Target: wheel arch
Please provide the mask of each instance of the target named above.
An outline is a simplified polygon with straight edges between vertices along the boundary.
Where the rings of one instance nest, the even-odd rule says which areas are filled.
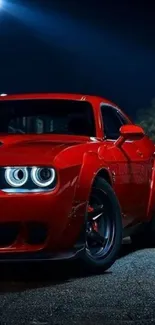
[[[100,169],[97,173],[95,177],[95,180],[98,176],[99,177],[105,180],[112,186],[113,186],[113,182],[111,173],[110,173],[109,169],[108,169],[104,167]]]
[[[64,238],[70,237],[73,245],[77,248],[84,248],[85,236],[85,227],[86,223],[85,222],[87,215],[87,211],[88,203],[91,191],[93,184],[97,177],[104,178],[112,186],[112,175],[110,174],[110,170],[104,161],[104,160],[99,159],[97,153],[89,152],[84,154],[80,172],[78,178],[77,183],[75,188],[74,197],[71,214],[69,218],[69,226],[64,233],[63,240],[64,243]]]

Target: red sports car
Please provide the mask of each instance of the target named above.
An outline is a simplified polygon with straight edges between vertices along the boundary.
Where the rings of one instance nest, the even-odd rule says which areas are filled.
[[[154,144],[145,134],[142,128],[133,124],[127,116],[113,103],[100,97],[71,94],[32,94],[30,95],[12,95],[0,96],[0,249],[0,261],[31,260],[49,260],[77,258],[90,270],[100,269],[105,270],[113,264],[121,247],[122,237],[130,235],[133,241],[155,241],[155,224],[154,220],[155,200],[155,171]]]

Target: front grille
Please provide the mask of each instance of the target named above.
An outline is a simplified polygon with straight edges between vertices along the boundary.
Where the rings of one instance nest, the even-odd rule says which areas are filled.
[[[11,246],[16,240],[18,236],[20,229],[20,224],[18,223],[0,223],[0,247],[4,247]]]
[[[47,227],[44,223],[32,222],[28,222],[27,224],[26,222],[27,232],[27,237],[26,242],[31,245],[37,245],[42,244],[46,241],[48,233]]]

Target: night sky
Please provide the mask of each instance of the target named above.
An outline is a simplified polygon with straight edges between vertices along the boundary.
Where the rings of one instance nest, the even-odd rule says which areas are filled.
[[[62,1],[46,0],[30,1],[2,0],[3,4],[0,14],[0,93],[43,92],[74,92],[100,95],[114,101],[133,117],[136,109],[147,107],[155,94],[155,21],[153,1],[143,2],[135,5],[130,1],[107,1],[90,1],[66,0]]]

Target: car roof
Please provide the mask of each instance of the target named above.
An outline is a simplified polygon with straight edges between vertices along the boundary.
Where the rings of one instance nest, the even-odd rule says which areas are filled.
[[[24,93],[20,94],[0,94],[0,101],[11,100],[16,100],[43,99],[58,99],[72,100],[87,101],[91,103],[92,104],[100,103],[102,102],[106,104],[112,105],[116,107],[116,105],[110,101],[106,99],[99,96],[89,95],[80,94],[70,93]]]

